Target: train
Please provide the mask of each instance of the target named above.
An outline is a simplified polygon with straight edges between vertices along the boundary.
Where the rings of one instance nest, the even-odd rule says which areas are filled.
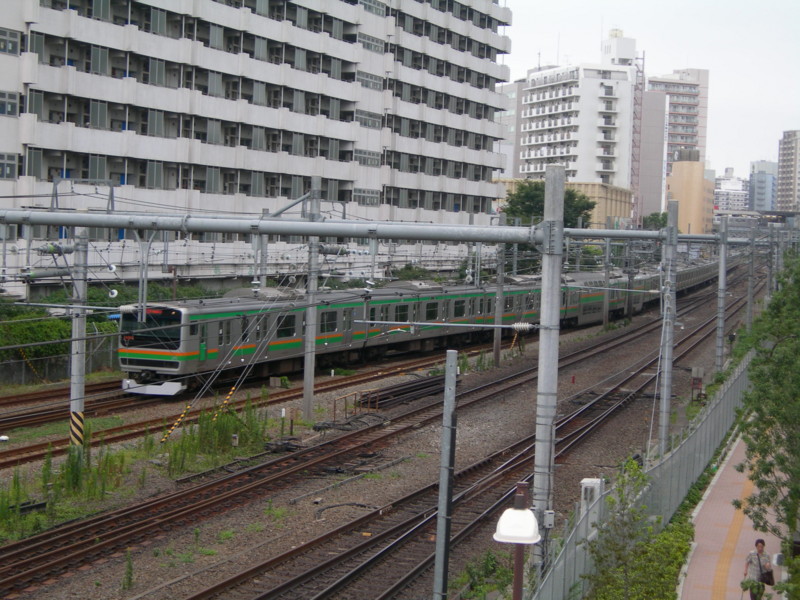
[[[304,361],[304,319],[307,306],[304,292],[285,288],[264,288],[257,290],[231,291],[223,298],[147,303],[143,320],[138,305],[122,306],[118,355],[121,370],[126,373],[122,388],[136,394],[171,396],[199,387],[222,371],[233,376],[246,370],[259,377],[278,376],[302,370]],[[390,353],[428,352],[492,338],[493,330],[484,326],[495,323],[496,286],[447,285],[421,281],[395,281],[383,287],[317,292],[317,327],[315,345],[316,364],[321,368],[378,360]],[[562,274],[560,320],[563,327],[588,325],[603,322],[605,275],[602,271]],[[659,301],[662,278],[657,268],[630,276],[613,269],[608,286],[610,317],[623,316],[628,309],[639,313],[647,304]],[[539,276],[507,277],[502,290],[502,324],[523,323],[538,324],[541,301],[541,281]],[[678,293],[709,283],[718,276],[718,263],[713,260],[695,260],[678,266],[676,280]]]

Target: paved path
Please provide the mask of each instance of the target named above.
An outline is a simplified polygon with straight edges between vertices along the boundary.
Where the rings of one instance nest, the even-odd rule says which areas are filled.
[[[742,592],[740,585],[744,571],[744,560],[758,537],[766,541],[766,551],[771,556],[780,551],[779,540],[773,536],[755,531],[751,521],[740,511],[735,510],[731,503],[735,499],[743,499],[752,493],[753,485],[746,475],[735,470],[734,466],[742,462],[745,456],[745,443],[739,438],[715,476],[702,501],[694,512],[695,536],[694,547],[689,559],[687,575],[681,586],[680,600],[749,600],[749,595]],[[780,579],[781,567],[774,567],[776,580]]]

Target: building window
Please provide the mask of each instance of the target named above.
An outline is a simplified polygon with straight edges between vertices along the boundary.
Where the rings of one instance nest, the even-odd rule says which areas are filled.
[[[149,189],[163,189],[163,163],[156,161],[147,161],[146,172],[146,180],[145,187]]]
[[[368,128],[381,129],[382,127],[382,114],[356,109],[355,112],[355,120],[361,125]]]
[[[14,179],[17,175],[18,156],[14,154],[0,154],[0,179]]]
[[[150,109],[148,110],[147,125],[147,136],[164,137],[165,135],[164,112],[159,110]]]
[[[147,77],[144,82],[152,85],[165,86],[166,82],[165,61],[153,58],[149,58]]]
[[[90,103],[90,127],[96,129],[109,129],[108,114],[108,106],[106,102],[91,100]]]
[[[9,54],[18,55],[20,50],[20,32],[6,29],[0,27],[0,52]]]
[[[109,75],[109,52],[108,48],[93,46],[91,48],[89,72],[94,74]]]
[[[359,32],[357,37],[358,41],[366,50],[382,54],[384,53],[384,42],[379,38]]]
[[[42,150],[37,148],[28,148],[25,169],[25,174],[34,177],[38,179],[42,179],[42,167],[43,161]]]
[[[91,180],[103,180],[107,179],[107,156],[89,155],[89,161],[88,178]]]
[[[0,92],[0,115],[11,116],[17,116],[19,111],[19,94],[12,92]]]
[[[354,188],[352,197],[354,202],[361,206],[378,206],[380,203],[380,191],[376,190],[361,188]]]
[[[375,14],[379,16],[386,16],[387,10],[387,5],[379,0],[359,0],[359,4],[364,7],[365,11]]]
[[[356,80],[364,87],[377,90],[383,90],[383,77],[362,71],[358,71],[356,74]]]
[[[221,172],[219,167],[208,167],[206,170],[206,184],[205,193],[221,193],[222,189],[221,180]]]
[[[381,160],[381,156],[379,152],[355,149],[353,152],[354,159],[362,166],[379,167]]]

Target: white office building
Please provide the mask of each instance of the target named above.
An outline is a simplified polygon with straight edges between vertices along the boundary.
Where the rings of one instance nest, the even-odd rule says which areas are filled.
[[[263,214],[276,211],[310,190],[311,176],[322,177],[323,212],[326,218],[489,224],[492,201],[503,193],[490,177],[504,162],[493,146],[504,134],[494,115],[507,105],[494,86],[508,79],[508,68],[497,63],[498,55],[508,52],[511,44],[499,29],[510,22],[510,10],[491,0],[413,0],[384,2],[375,0],[5,0],[0,15],[0,71],[4,73],[0,125],[0,206],[151,212],[185,212],[201,215]],[[254,273],[252,239],[209,234],[182,236],[179,245],[159,236],[150,251],[168,251],[168,264],[148,255],[151,277],[200,278],[251,277]],[[106,232],[93,232],[90,263],[119,265],[114,277],[134,278],[144,250],[123,231],[110,243]],[[49,233],[41,230],[9,227],[3,233],[16,252],[6,263],[6,289],[19,294],[15,272],[52,259],[31,252]],[[469,251],[464,244],[378,243],[378,265],[388,259],[429,265],[443,256],[453,260]],[[302,263],[301,253],[291,254],[303,240],[277,237],[270,242],[269,273],[281,273]],[[375,258],[353,251],[330,271],[341,277],[359,277]],[[350,248],[367,248],[365,240],[336,240]]]

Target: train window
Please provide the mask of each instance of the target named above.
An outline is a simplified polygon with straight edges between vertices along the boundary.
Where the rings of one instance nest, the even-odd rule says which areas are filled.
[[[295,315],[285,315],[279,319],[277,327],[276,336],[279,338],[293,337],[295,333],[296,321]]]
[[[218,336],[218,346],[222,346],[223,344],[224,337],[223,336],[223,323],[221,322],[219,323]]]
[[[385,305],[380,307],[380,320],[383,321],[388,321],[389,319],[389,305]]]
[[[241,323],[241,336],[243,341],[247,343],[250,339],[251,332],[249,328],[248,318],[246,316],[242,316]]]
[[[408,321],[409,313],[409,305],[399,305],[395,307],[395,321]]]
[[[438,317],[438,304],[434,302],[426,303],[426,320],[436,320]]]
[[[370,324],[373,324],[378,320],[377,315],[377,310],[375,307],[371,307],[369,316]]]
[[[346,332],[351,330],[352,328],[353,313],[353,309],[347,309],[343,311],[343,330]]]
[[[453,317],[463,317],[466,313],[466,300],[455,300],[453,306]]]
[[[505,300],[504,305],[504,309],[507,311],[513,311],[514,305],[514,298],[512,297],[506,297]]]
[[[224,322],[224,343],[228,346],[231,342],[231,322],[232,321],[228,320]]]
[[[337,315],[336,311],[326,311],[321,313],[320,318],[320,333],[329,333],[337,331]]]
[[[191,324],[189,330],[190,335],[194,336],[197,335],[198,329],[198,328],[197,324]]]

